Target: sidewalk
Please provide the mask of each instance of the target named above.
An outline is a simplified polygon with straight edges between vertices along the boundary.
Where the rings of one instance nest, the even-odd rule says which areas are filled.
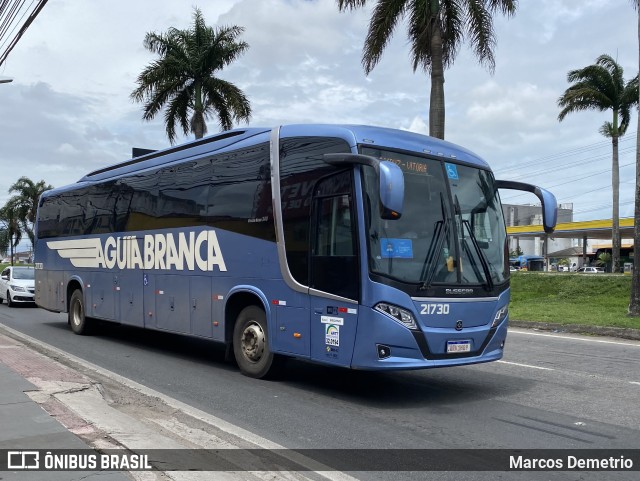
[[[0,362],[0,449],[16,450],[27,449],[46,449],[54,447],[58,449],[90,449],[86,444],[50,415],[28,396],[25,392],[36,391],[37,387]],[[121,473],[93,472],[65,472],[59,471],[51,472],[9,471],[0,473],[0,480],[43,480],[60,481],[85,479],[89,480],[124,481],[132,481],[129,477]],[[15,349],[4,337],[0,336],[0,349]]]
[[[273,460],[248,452],[252,450],[284,450],[281,446],[208,413],[202,411],[79,358],[22,334],[0,324],[0,450],[29,450],[96,449],[102,452],[125,449],[135,453],[153,450],[170,450],[182,455],[179,450],[188,450],[197,455],[200,450],[214,450],[217,458],[221,457],[230,471],[209,471],[188,464],[186,471],[170,470],[122,471],[0,471],[0,481],[42,480],[173,481],[271,481],[275,479],[290,481],[355,481],[354,477],[330,469],[293,452],[286,456],[302,466],[314,466],[312,470],[284,471]],[[8,465],[7,459],[0,459],[0,467]],[[243,449],[242,460],[233,455]],[[167,465],[168,460],[161,458],[159,466]],[[1,456],[7,456],[7,451],[0,451]]]

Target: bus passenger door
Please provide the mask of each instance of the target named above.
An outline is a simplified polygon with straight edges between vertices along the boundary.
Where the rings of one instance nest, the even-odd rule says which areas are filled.
[[[357,327],[357,302],[360,297],[359,269],[355,215],[353,204],[351,170],[330,177],[319,183],[314,193],[312,216],[310,293],[311,297],[311,342],[312,358],[326,362],[344,366],[350,366]]]

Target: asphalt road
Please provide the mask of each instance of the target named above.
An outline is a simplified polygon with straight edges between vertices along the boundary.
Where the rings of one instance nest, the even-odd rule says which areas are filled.
[[[510,330],[504,361],[480,365],[420,371],[385,373],[357,372],[294,361],[289,361],[283,374],[275,381],[259,381],[242,376],[234,365],[224,362],[224,349],[218,345],[196,339],[111,325],[101,328],[94,336],[75,336],[67,327],[66,316],[28,307],[8,308],[5,304],[0,305],[0,323],[152,388],[290,448],[556,448],[561,449],[640,448],[640,342],[546,333],[517,329]],[[452,479],[637,479],[628,473],[508,473],[504,476],[457,473]],[[404,473],[369,473],[361,479],[427,479]],[[436,473],[428,479],[441,479]]]

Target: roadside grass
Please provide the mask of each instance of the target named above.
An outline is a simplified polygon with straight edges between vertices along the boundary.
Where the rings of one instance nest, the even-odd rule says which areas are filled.
[[[584,325],[632,328],[640,329],[640,318],[631,318],[626,315],[630,297],[631,277],[619,275],[563,273],[518,272],[511,276],[511,293],[510,318],[515,320]]]
[[[11,265],[10,263],[0,263],[0,271],[7,267]],[[15,264],[15,266],[22,266],[29,267],[33,267],[33,264]]]

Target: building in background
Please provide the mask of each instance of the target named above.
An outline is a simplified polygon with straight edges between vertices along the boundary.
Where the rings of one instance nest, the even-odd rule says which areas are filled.
[[[507,226],[538,225],[542,225],[542,208],[538,205],[525,205],[503,204],[503,212]],[[519,251],[526,255],[539,256],[544,256],[544,237],[525,237],[521,238],[514,236],[509,236],[509,252],[515,252]],[[582,247],[582,240],[578,239],[560,238],[555,238],[551,235],[548,240],[548,244],[546,248],[547,253],[558,251],[574,247]],[[573,203],[567,203],[558,205],[558,216],[557,223],[573,222]]]

